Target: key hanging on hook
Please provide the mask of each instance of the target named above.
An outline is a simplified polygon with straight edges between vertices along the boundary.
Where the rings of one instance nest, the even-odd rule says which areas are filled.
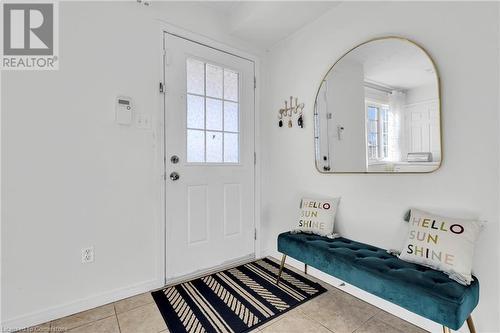
[[[297,123],[298,123],[298,127],[303,128],[304,126],[302,113],[301,113],[298,118]]]

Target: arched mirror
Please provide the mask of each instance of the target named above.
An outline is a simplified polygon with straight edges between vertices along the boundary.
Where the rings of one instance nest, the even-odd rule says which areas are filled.
[[[439,168],[442,159],[441,146],[440,93],[438,72],[434,63],[427,52],[420,46],[406,39],[398,37],[385,37],[366,42],[352,49],[338,60],[331,68],[322,81],[316,96],[315,107],[315,132],[316,166],[320,172],[333,173],[419,173],[431,172]]]

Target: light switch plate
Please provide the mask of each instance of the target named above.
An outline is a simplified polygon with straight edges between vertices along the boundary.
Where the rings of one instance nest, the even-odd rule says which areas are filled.
[[[151,119],[150,115],[143,113],[137,113],[135,117],[135,123],[137,128],[146,129],[152,128],[151,127]]]

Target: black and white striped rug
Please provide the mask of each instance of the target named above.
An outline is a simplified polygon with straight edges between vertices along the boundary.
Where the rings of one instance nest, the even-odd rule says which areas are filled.
[[[263,259],[188,282],[166,288],[152,293],[154,299],[171,333],[192,332],[246,332],[321,294],[326,291],[322,286],[288,269],[284,269],[279,286],[275,285],[280,264],[268,259]]]

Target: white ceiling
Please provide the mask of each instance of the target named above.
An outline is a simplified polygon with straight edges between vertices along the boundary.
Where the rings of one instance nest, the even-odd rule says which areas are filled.
[[[346,56],[346,59],[354,59],[363,65],[365,76],[365,80],[386,86],[402,89],[409,89],[436,83],[436,78],[433,65],[428,56],[419,48],[413,44],[399,39],[389,39],[368,43],[354,50]]]
[[[261,48],[265,49],[270,47],[319,17],[331,8],[339,4],[339,2],[327,1],[199,1],[199,5],[209,9],[220,14],[225,21],[227,28],[227,33]]]

